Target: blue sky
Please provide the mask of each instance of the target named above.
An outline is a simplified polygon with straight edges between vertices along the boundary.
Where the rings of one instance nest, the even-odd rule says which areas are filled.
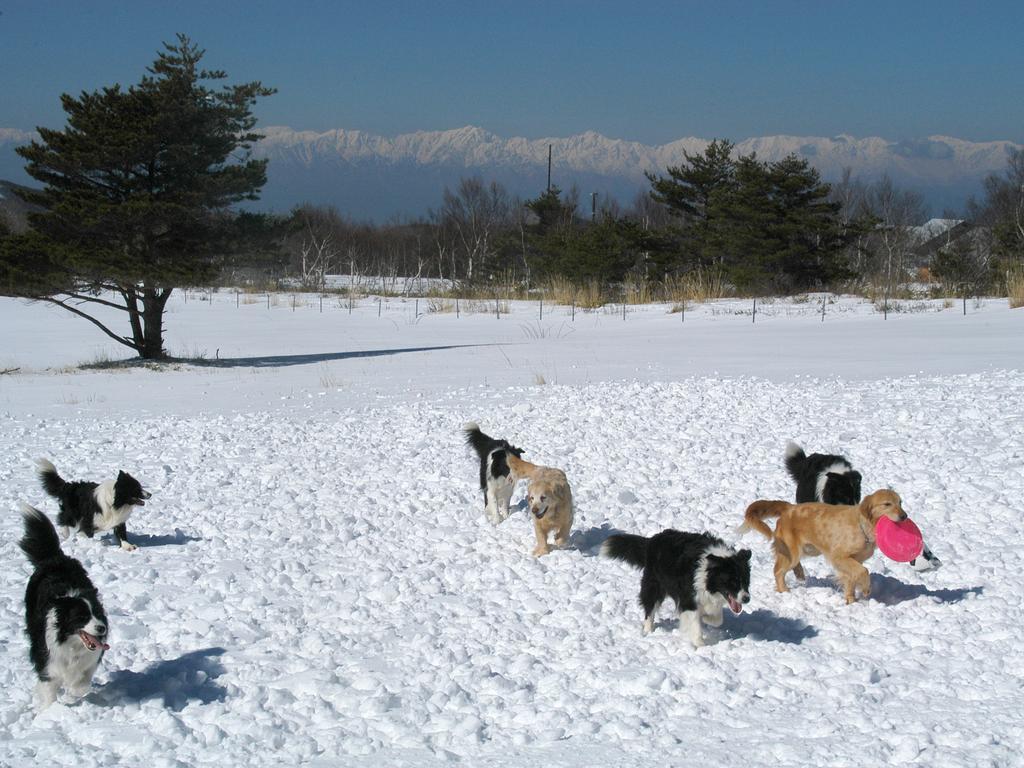
[[[206,65],[226,70],[233,82],[259,80],[280,90],[256,108],[261,124],[317,130],[339,127],[385,134],[479,125],[502,136],[563,136],[588,130],[647,143],[661,143],[685,136],[743,138],[769,134],[881,136],[892,140],[942,134],[978,141],[1006,139],[1024,143],[1024,99],[1022,95],[1024,2],[600,2],[379,2],[201,2],[0,0],[0,127],[63,126],[58,95],[137,81],[164,41],[183,31],[207,50]]]

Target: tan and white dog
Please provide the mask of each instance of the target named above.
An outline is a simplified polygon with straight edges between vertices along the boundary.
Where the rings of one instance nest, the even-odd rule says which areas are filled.
[[[875,527],[880,517],[885,516],[894,521],[901,521],[907,518],[898,494],[891,490],[882,489],[874,492],[855,505],[836,505],[813,502],[794,504],[779,500],[758,500],[748,506],[739,533],[753,528],[772,541],[775,554],[774,573],[778,592],[786,592],[785,574],[790,570],[802,581],[805,577],[800,557],[823,555],[834,568],[843,587],[847,604],[854,603],[858,587],[864,597],[870,596],[870,576],[863,562],[872,556],[876,548]],[[774,531],[765,524],[764,518],[779,518]]]
[[[516,479],[526,479],[528,483],[527,499],[533,519],[537,544],[533,552],[534,557],[546,554],[550,551],[548,539],[550,533],[555,532],[554,544],[557,548],[566,547],[573,520],[573,506],[571,490],[565,474],[562,470],[532,464],[509,452],[507,459],[509,468]]]

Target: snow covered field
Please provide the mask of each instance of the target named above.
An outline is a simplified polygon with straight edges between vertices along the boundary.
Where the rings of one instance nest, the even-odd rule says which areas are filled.
[[[967,307],[918,302],[885,319],[853,298],[830,304],[823,324],[816,303],[760,303],[755,324],[746,302],[719,302],[677,315],[658,307],[580,314],[523,303],[499,320],[487,312],[415,316],[414,301],[362,302],[350,316],[337,302],[246,304],[222,293],[213,302],[173,298],[167,344],[174,354],[206,358],[198,365],[85,371],[67,366],[123,355],[87,324],[45,307],[0,299],[0,371],[0,382],[0,593],[0,765],[269,765],[434,766],[848,765],[1010,766],[1024,764],[1024,605],[1024,468],[1024,315],[994,301]],[[155,494],[127,525],[140,550],[126,554],[105,538],[69,544],[100,589],[114,634],[89,697],[35,714],[30,707],[33,678],[22,628],[22,594],[30,571],[18,546],[21,500],[57,511],[38,487],[31,461],[46,455],[67,478],[103,479],[119,468],[130,470]],[[874,555],[871,599],[846,607],[822,560],[808,560],[809,582],[782,596],[774,592],[768,542],[732,532],[749,500],[793,494],[781,461],[789,437],[811,450],[844,452],[864,475],[865,490],[892,485],[945,567],[923,575]],[[637,571],[596,556],[601,541],[614,529],[647,534],[669,527],[711,531],[753,550],[752,602],[694,650],[683,640],[667,603],[653,636],[642,637]],[[572,549],[532,559],[532,527],[521,508],[499,528],[484,522],[474,463],[458,432],[468,419],[527,448],[527,458],[566,469],[577,506]]]

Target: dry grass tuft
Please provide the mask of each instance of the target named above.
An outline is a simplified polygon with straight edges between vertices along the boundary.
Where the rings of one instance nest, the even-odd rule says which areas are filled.
[[[461,311],[475,313],[492,314],[496,314],[496,305],[502,316],[509,314],[509,302],[504,300],[496,300],[492,298],[489,300],[472,300],[464,301],[461,306]]]
[[[689,274],[677,277],[669,277],[664,284],[665,300],[674,304],[681,304],[689,302],[698,303],[704,303],[714,300],[723,298],[728,294],[721,273],[711,270],[698,270]]]
[[[601,286],[597,280],[591,280],[581,284],[577,284],[564,277],[558,276],[550,279],[542,288],[546,302],[566,306],[573,304],[583,309],[594,309],[600,307],[604,302]]]
[[[650,283],[641,277],[632,276],[628,276],[623,282],[623,296],[625,303],[634,305],[651,303],[653,299],[650,288]]]
[[[1024,266],[1019,266],[1008,271],[1007,278],[1007,293],[1010,308],[1017,308],[1024,307]]]
[[[321,368],[319,380],[320,380],[320,386],[325,389],[335,389],[339,388],[341,382],[335,375],[328,365],[324,364]]]
[[[455,300],[453,300],[434,296],[427,299],[427,313],[434,314],[440,314],[455,313]]]

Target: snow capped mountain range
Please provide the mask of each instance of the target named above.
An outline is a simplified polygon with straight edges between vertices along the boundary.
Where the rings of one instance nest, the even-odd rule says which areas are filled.
[[[310,165],[322,161],[353,163],[372,161],[385,163],[452,164],[471,169],[483,167],[529,168],[546,163],[550,144],[555,168],[590,173],[598,173],[642,180],[644,170],[661,171],[684,160],[683,152],[702,152],[709,140],[693,137],[682,138],[667,144],[652,146],[625,140],[608,138],[592,131],[565,138],[504,138],[472,125],[452,130],[403,134],[392,138],[340,129],[319,133],[274,126],[263,129],[265,136],[256,151],[260,156],[294,160]],[[944,136],[932,136],[921,140],[894,142],[875,137],[859,139],[844,134],[833,138],[785,136],[751,138],[737,143],[736,148],[741,155],[756,152],[759,157],[775,161],[792,153],[806,157],[825,174],[853,165],[856,171],[881,172],[895,168],[940,181],[959,173],[987,173],[1004,167],[1007,148],[1018,146],[1006,141],[975,143]]]
[[[256,147],[255,155],[271,159],[268,180],[260,206],[283,210],[304,201],[332,205],[353,217],[383,220],[394,215],[417,216],[440,206],[444,186],[454,187],[462,176],[479,175],[485,180],[498,180],[513,193],[532,198],[543,190],[546,183],[548,147],[552,148],[552,181],[565,190],[575,184],[585,196],[594,191],[627,203],[640,191],[649,189],[643,172],[664,173],[667,167],[684,163],[684,152],[702,152],[709,140],[690,136],[657,146],[606,137],[592,131],[568,137],[529,139],[518,137],[504,138],[474,125],[445,131],[423,131],[387,137],[356,130],[298,131],[286,126],[261,127],[265,137]],[[846,167],[868,182],[887,172],[898,184],[919,190],[937,215],[945,207],[959,209],[970,194],[977,194],[984,176],[1004,170],[1008,149],[1023,147],[1008,141],[974,142],[943,136],[898,141],[842,135],[831,137],[770,136],[747,139],[736,144],[738,153],[756,152],[761,159],[778,160],[792,153],[808,159],[827,181],[838,178]],[[34,135],[17,129],[0,129],[0,177],[25,182],[12,147],[28,140]]]

